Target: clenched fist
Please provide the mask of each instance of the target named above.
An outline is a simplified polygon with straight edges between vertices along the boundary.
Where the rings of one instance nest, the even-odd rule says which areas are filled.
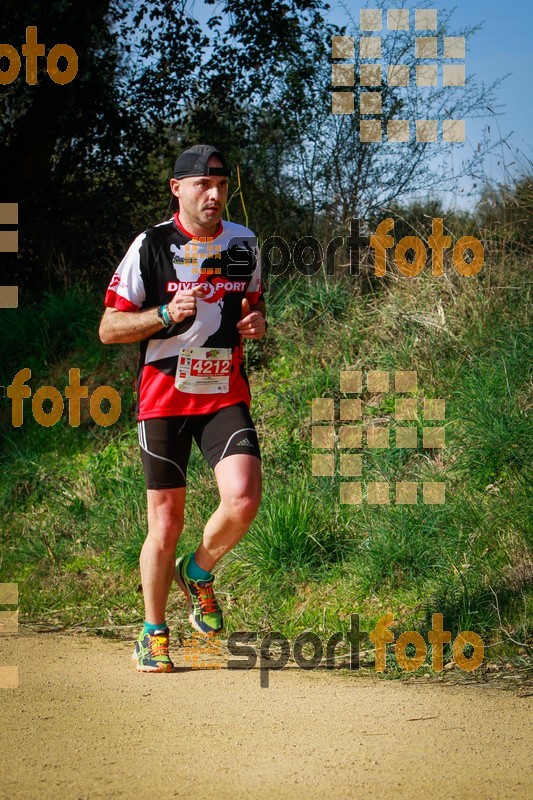
[[[174,323],[182,322],[186,317],[196,315],[197,305],[197,298],[203,299],[206,293],[204,288],[196,287],[195,288],[186,290],[178,290],[167,306],[169,315]]]
[[[243,297],[242,304],[242,319],[237,323],[237,327],[240,333],[244,338],[253,339],[260,339],[266,334],[266,321],[262,313],[258,311],[251,311],[249,301]]]

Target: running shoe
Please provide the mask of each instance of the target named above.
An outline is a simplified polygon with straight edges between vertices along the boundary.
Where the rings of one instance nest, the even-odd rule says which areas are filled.
[[[136,663],[136,670],[142,672],[171,672],[174,667],[173,663],[170,658],[168,650],[169,644],[169,628],[163,628],[151,634],[142,630],[135,644],[132,658]]]
[[[192,626],[200,633],[206,636],[216,635],[223,629],[223,620],[222,613],[213,590],[214,577],[208,581],[194,581],[187,576],[187,566],[193,554],[177,558],[175,572],[175,579],[188,601],[189,620]]]

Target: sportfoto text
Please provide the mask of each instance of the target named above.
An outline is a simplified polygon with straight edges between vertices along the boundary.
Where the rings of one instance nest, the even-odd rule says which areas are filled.
[[[386,668],[387,645],[395,641],[394,633],[390,629],[394,622],[393,614],[387,613],[379,619],[374,630],[369,633],[359,630],[359,614],[350,615],[350,627],[345,635],[339,630],[328,639],[325,648],[319,636],[311,631],[302,632],[294,641],[292,651],[294,660],[299,668],[312,671],[322,665],[324,653],[326,658],[325,669],[335,669],[335,649],[344,638],[349,646],[349,669],[359,670],[360,644],[362,639],[368,637],[375,646],[375,672],[384,672]],[[261,641],[259,651],[249,643],[258,639],[258,633],[249,631],[231,633],[226,641],[231,656],[238,656],[239,660],[227,660],[227,669],[255,669],[259,657],[260,688],[267,688],[269,684],[269,671],[283,669],[288,663],[291,653],[291,643],[281,632],[268,633]],[[413,631],[405,631],[396,640],[394,655],[398,666],[403,670],[411,672],[420,668],[425,662],[427,654],[427,645],[420,633]],[[452,648],[454,662],[462,671],[472,672],[484,662],[484,645],[480,636],[472,631],[461,631],[454,640]],[[435,672],[443,671],[443,645],[451,642],[451,632],[443,630],[443,615],[435,612],[432,616],[432,628],[428,633],[428,640],[432,647],[432,667]],[[465,656],[464,649],[467,644],[472,648],[471,656]],[[303,655],[305,646],[312,650],[312,656]],[[280,650],[277,657],[270,652],[273,646]],[[407,656],[407,646],[415,652]]]
[[[393,261],[399,273],[406,277],[417,277],[426,267],[428,255],[426,245],[422,239],[413,235],[403,237],[396,243],[392,235],[395,224],[393,218],[388,218],[379,223],[374,234],[366,237],[361,234],[360,220],[352,217],[349,222],[349,237],[337,236],[328,243],[326,249],[314,236],[305,236],[298,240],[292,249],[282,237],[275,235],[266,238],[260,249],[266,273],[271,276],[283,275],[292,264],[299,273],[306,276],[315,275],[325,267],[325,274],[331,276],[335,274],[335,255],[340,248],[347,248],[349,256],[349,275],[356,276],[360,275],[361,249],[369,246],[374,252],[374,272],[378,278],[387,274],[387,263]],[[452,262],[459,275],[470,277],[476,275],[482,269],[485,259],[484,248],[480,240],[471,236],[463,236],[454,243],[451,237],[444,234],[444,219],[435,217],[432,221],[432,232],[426,243],[431,251],[431,273],[438,277],[444,275],[444,252],[452,248]],[[228,269],[228,276],[240,275],[238,270],[233,271],[231,262]],[[387,251],[391,252],[391,257],[387,259]],[[231,247],[228,256],[232,258]],[[239,264],[236,259],[233,264]]]

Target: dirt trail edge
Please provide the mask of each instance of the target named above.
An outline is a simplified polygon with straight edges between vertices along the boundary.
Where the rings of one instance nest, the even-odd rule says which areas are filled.
[[[141,675],[132,668],[130,643],[28,632],[8,639],[1,663],[19,666],[20,688],[0,691],[2,742],[0,797],[12,800],[88,800],[136,798],[215,800],[372,797],[493,800],[533,797],[531,742],[532,700],[484,686],[421,685],[290,669],[270,673],[269,689],[260,688],[258,670],[192,670],[183,663],[183,651],[173,651],[179,670],[169,675]]]

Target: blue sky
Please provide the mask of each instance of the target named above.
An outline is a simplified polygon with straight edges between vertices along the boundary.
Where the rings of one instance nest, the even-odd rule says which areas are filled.
[[[467,75],[475,74],[478,82],[488,84],[505,75],[511,73],[496,92],[497,105],[501,106],[498,117],[491,120],[467,120],[467,142],[464,147],[476,147],[485,126],[490,124],[492,141],[496,141],[511,134],[508,140],[512,149],[505,147],[486,161],[485,168],[488,178],[501,181],[503,173],[501,161],[503,152],[506,165],[516,162],[508,169],[511,173],[533,156],[532,142],[533,114],[533,101],[531,88],[532,64],[533,4],[525,0],[469,0],[461,2],[441,2],[437,0],[429,5],[438,10],[454,10],[451,25],[455,32],[465,27],[482,24],[481,30],[474,34],[467,45],[466,64]],[[373,2],[360,3],[353,0],[330,0],[331,9],[329,19],[340,25],[349,23],[346,8],[357,21],[360,8],[373,8]],[[391,2],[388,7],[417,7],[416,2],[403,3]]]
[[[511,141],[514,147],[532,159],[533,95],[530,84],[533,78],[532,71],[533,3],[529,0],[468,0],[461,2],[445,2],[437,0],[429,4],[432,9],[454,10],[452,25],[456,30],[482,23],[482,29],[473,36],[468,45],[466,62],[467,74],[477,76],[478,81],[488,84],[510,72],[510,76],[497,91],[497,103],[504,106],[498,121],[502,137],[514,131]],[[339,25],[348,24],[346,9],[358,20],[361,7],[373,8],[372,0],[361,2],[354,0],[329,0],[330,8],[329,19]],[[200,0],[191,0],[187,8],[197,19],[205,20],[220,10],[221,2],[209,7]],[[477,141],[483,125],[472,120],[469,129],[472,143]],[[388,3],[390,8],[406,6],[414,9],[418,6],[415,0]]]
[[[476,74],[479,80],[488,83],[506,74],[511,73],[497,92],[499,103],[504,105],[499,122],[502,136],[513,130],[512,144],[531,158],[532,154],[532,143],[533,107],[531,87],[532,57],[533,7],[528,1],[511,0],[499,2],[492,0],[469,0],[458,4],[454,17],[460,25],[484,22],[483,27],[472,39],[467,57],[467,71]],[[441,6],[451,8],[454,4],[448,3]]]
[[[532,137],[531,132],[533,128],[532,66],[533,3],[527,0],[466,0],[455,2],[434,1],[427,5],[438,10],[454,10],[451,22],[451,36],[466,27],[481,25],[481,29],[471,37],[467,45],[466,64],[467,76],[475,75],[478,83],[487,85],[508,74],[509,76],[496,91],[496,105],[500,106],[497,116],[485,120],[467,119],[467,139],[464,145],[453,145],[454,152],[450,157],[459,159],[463,152],[467,154],[477,147],[486,126],[490,124],[490,136],[493,143],[504,137],[511,147],[499,146],[495,154],[485,160],[484,169],[488,180],[499,182],[507,175],[519,173],[533,158]],[[330,0],[329,20],[339,25],[349,25],[347,10],[358,22],[360,8],[372,8],[375,4],[370,0],[363,2],[356,0]],[[220,9],[220,2],[210,7],[200,0],[191,0],[188,7],[195,18],[206,20]],[[456,188],[465,200],[457,199],[457,194],[448,193],[455,203],[470,207],[474,200],[464,197],[472,187],[466,180]],[[414,10],[418,5],[416,0],[390,0],[386,7],[408,7]]]

